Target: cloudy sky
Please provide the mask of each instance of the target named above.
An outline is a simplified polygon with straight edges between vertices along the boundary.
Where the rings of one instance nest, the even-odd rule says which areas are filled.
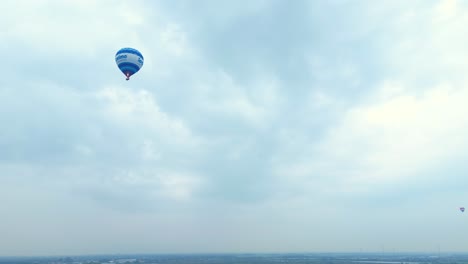
[[[468,206],[468,77],[468,40],[467,36],[468,2],[452,0],[324,0],[312,1],[260,0],[238,1],[196,0],[157,1],[131,0],[5,0],[0,18],[0,45],[2,53],[0,95],[0,255],[41,255],[130,253],[270,252],[417,251],[464,251],[468,242],[468,216],[458,211],[460,206]],[[145,66],[127,82],[114,63],[115,51],[127,46],[139,49],[145,57]]]

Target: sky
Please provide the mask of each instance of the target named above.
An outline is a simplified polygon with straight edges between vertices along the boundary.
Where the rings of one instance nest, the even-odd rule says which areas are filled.
[[[0,95],[0,256],[154,253],[405,252],[467,251],[468,215],[459,212],[459,207],[468,205],[468,103],[468,39],[465,35],[468,21],[468,3],[460,0],[316,0],[251,0],[247,1],[187,0],[163,1],[137,0],[3,0],[0,21],[0,46],[2,53]],[[115,63],[115,54],[122,46],[140,49],[145,59],[144,67],[127,82]]]

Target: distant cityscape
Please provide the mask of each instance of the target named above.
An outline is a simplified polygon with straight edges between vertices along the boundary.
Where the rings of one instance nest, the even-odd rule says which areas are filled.
[[[427,264],[431,263],[448,264],[468,264],[468,253],[464,254],[460,253],[427,254],[405,253],[372,254],[356,253],[314,253],[312,254],[197,254],[185,255],[181,254],[177,255],[113,255],[91,256],[72,256],[50,257],[0,257],[0,264],[272,264],[279,263],[284,264],[288,263],[293,264]]]

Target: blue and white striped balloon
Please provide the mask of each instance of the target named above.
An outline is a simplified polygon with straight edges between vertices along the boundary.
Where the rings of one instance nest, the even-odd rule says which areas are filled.
[[[130,76],[131,76],[140,70],[143,65],[144,59],[142,55],[138,50],[131,48],[121,48],[116,54],[115,60],[116,60],[117,65],[122,72],[126,77],[126,80],[129,80]]]

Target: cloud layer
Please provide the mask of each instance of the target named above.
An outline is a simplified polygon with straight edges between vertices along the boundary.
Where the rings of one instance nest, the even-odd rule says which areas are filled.
[[[465,3],[454,0],[432,1],[385,1],[377,3],[366,1],[252,1],[247,5],[235,2],[193,1],[24,1],[5,1],[5,14],[0,17],[0,47],[4,50],[0,84],[0,194],[3,219],[0,230],[0,255],[96,254],[109,253],[380,251],[382,246],[400,251],[435,251],[439,245],[443,251],[461,251],[468,241],[460,232],[467,223],[457,210],[467,202],[465,172],[468,123],[465,102],[468,98],[466,51],[462,34],[468,10]],[[115,51],[124,46],[137,47],[145,56],[144,68],[128,82],[113,63]]]

